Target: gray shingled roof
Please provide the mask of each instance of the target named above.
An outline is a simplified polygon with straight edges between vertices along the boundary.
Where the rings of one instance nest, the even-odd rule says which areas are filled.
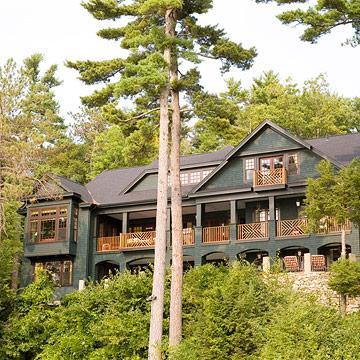
[[[66,191],[76,193],[80,195],[82,200],[88,203],[92,203],[94,201],[93,200],[89,192],[85,186],[83,185],[70,180],[62,176],[55,175],[51,175],[55,178],[54,179],[58,181],[61,187],[63,187]]]
[[[158,164],[157,160],[146,166],[127,168],[123,168],[105,171],[92,180],[86,187],[92,198],[95,203],[104,205],[117,204],[124,204],[134,202],[156,201],[156,190],[136,191],[125,193],[122,192],[132,183],[148,173],[156,171]],[[309,140],[305,141],[320,152],[341,163],[346,164],[355,157],[360,157],[360,134],[347,134]],[[233,148],[230,146],[215,152],[181,157],[181,167],[199,166],[211,163],[215,164],[219,164]],[[185,196],[197,185],[183,187],[183,196]],[[71,186],[76,185],[80,185],[72,182]],[[79,193],[79,189],[73,191]]]
[[[305,140],[316,149],[325,154],[344,165],[348,163],[353,159],[360,156],[360,133],[353,133],[355,134],[350,134],[330,136],[325,138],[321,138],[309,140]]]
[[[141,201],[147,201],[156,199],[156,190],[141,191],[131,192],[123,194],[123,190],[143,174],[150,171],[151,172],[158,168],[158,162],[157,160],[146,166],[130,168],[123,168],[112,170],[104,171],[89,183],[86,186],[95,202],[99,204],[117,204]],[[221,150],[210,153],[185,156],[181,157],[180,162],[182,167],[199,165],[199,166],[211,163],[217,164],[221,162],[228,152],[233,148],[229,146]],[[188,193],[194,186],[183,188],[183,194]]]

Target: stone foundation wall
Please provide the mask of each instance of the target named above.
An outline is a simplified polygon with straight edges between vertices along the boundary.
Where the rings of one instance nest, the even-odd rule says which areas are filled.
[[[318,298],[321,303],[327,306],[338,307],[339,305],[339,295],[333,291],[329,288],[328,283],[329,273],[325,272],[314,272],[306,273],[300,272],[298,273],[289,273],[287,274],[289,278],[292,283],[293,289],[297,291],[306,291],[304,292],[315,294]],[[347,311],[350,312],[358,311],[360,308],[360,297],[352,299],[348,299]]]

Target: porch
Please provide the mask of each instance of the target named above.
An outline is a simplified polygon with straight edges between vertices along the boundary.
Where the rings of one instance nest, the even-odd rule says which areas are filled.
[[[199,204],[195,206],[183,206],[183,245],[191,247],[195,246],[218,245],[231,243],[240,243],[273,240],[282,240],[309,237],[307,219],[302,217],[303,196],[296,197],[272,197],[255,200],[236,200]],[[96,239],[96,252],[112,252],[153,248],[156,240],[156,209],[151,210],[117,213],[98,216]],[[326,218],[323,222],[317,235],[340,234],[342,227],[332,219]],[[168,235],[168,246],[171,246],[171,224],[169,211],[169,219],[167,227]],[[345,227],[346,232],[350,232],[351,224],[347,223]]]

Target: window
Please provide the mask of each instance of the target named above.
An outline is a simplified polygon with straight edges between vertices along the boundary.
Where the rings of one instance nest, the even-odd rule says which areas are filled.
[[[182,185],[185,185],[189,183],[189,177],[188,175],[190,174],[186,173],[180,173],[180,181]]]
[[[44,242],[65,241],[67,236],[68,216],[68,211],[67,207],[61,206],[63,207],[46,208],[34,210],[30,210],[29,229],[28,237],[29,241],[33,243],[40,242]]]
[[[268,209],[258,209],[256,210],[255,211],[255,222],[265,222],[270,220],[270,213]],[[279,210],[280,209],[276,208],[276,212],[275,217],[276,220],[279,220]]]
[[[191,184],[198,183],[201,181],[201,172],[199,171],[195,172],[190,173],[190,182]]]
[[[213,170],[203,170],[202,177],[203,179],[208,176],[211,172]]]
[[[76,206],[74,209],[74,217],[73,234],[73,238],[74,242],[77,242],[78,238],[78,218],[79,210]]]
[[[291,175],[295,175],[299,174],[299,169],[298,154],[290,154],[288,157],[288,174]]]
[[[253,175],[255,168],[255,160],[253,159],[246,159],[245,162],[245,180],[251,180],[253,179]]]
[[[43,269],[47,271],[50,277],[54,283],[58,286],[71,286],[72,282],[72,261],[68,260],[63,261],[59,261],[41,262],[35,263],[35,277],[36,275],[36,270]]]

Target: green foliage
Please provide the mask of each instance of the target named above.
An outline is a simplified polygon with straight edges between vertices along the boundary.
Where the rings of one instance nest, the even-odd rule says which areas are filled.
[[[206,265],[192,269],[185,274],[183,298],[184,337],[180,346],[165,353],[168,359],[194,360],[199,359],[327,359],[354,359],[354,354],[359,354],[359,314],[351,314],[342,319],[334,309],[321,306],[314,298],[302,293],[295,293],[283,278],[280,284],[278,275],[265,275],[252,266],[236,263],[230,266],[217,267]],[[45,273],[39,273],[36,282],[26,288],[15,303],[13,312],[4,327],[4,332],[0,338],[0,359],[44,359],[48,360],[79,359],[146,359],[147,355],[150,303],[146,300],[151,293],[152,275],[144,271],[135,276],[126,271],[98,284],[89,284],[84,291],[76,292],[65,297],[59,306],[50,306],[54,287]],[[166,301],[168,307],[170,282],[166,282]],[[169,313],[165,311],[165,333],[167,329]]]
[[[280,81],[278,75],[270,71],[253,80],[253,84],[248,89],[242,88],[241,83],[231,79],[228,83],[228,88],[226,92],[219,95],[198,91],[192,94],[191,99],[195,120],[193,146],[195,152],[203,152],[215,150],[228,145],[237,145],[244,137],[252,132],[264,119],[268,119],[286,129],[295,135],[304,138],[322,137],[335,134],[348,133],[356,129],[360,130],[358,99],[344,98],[332,93],[329,89],[329,85],[323,75],[306,82],[302,87],[288,79],[284,82]]]
[[[308,179],[308,184],[306,194],[304,214],[308,217],[309,226],[310,230],[317,230],[322,220],[330,217],[335,219],[338,224],[343,224],[348,220],[352,221],[359,227],[360,213],[360,163],[359,159],[354,159],[351,163],[336,173],[334,168],[330,162],[324,161],[320,162],[318,166],[320,177],[315,179]]]
[[[347,259],[342,259],[332,263],[330,268],[329,287],[335,291],[339,294],[351,297],[355,297],[360,295],[360,263],[351,261]]]
[[[331,32],[336,27],[347,25],[351,25],[354,32],[353,38],[347,40],[347,43],[355,47],[360,44],[360,5],[358,0],[317,0],[314,6],[309,6],[307,9],[301,8],[285,11],[277,17],[285,24],[300,24],[305,26],[306,28],[301,37],[302,40],[316,43],[319,38],[324,35]],[[308,0],[255,0],[259,3],[264,2],[275,2],[279,5],[297,3],[304,3]]]
[[[37,274],[37,280],[26,288],[16,301],[12,314],[5,325],[3,331],[3,335],[0,342],[0,358],[9,359],[16,359],[33,358],[42,351],[42,349],[48,338],[47,331],[51,329],[47,326],[47,322],[54,314],[54,310],[50,304],[53,298],[54,285],[45,271],[39,271]]]

